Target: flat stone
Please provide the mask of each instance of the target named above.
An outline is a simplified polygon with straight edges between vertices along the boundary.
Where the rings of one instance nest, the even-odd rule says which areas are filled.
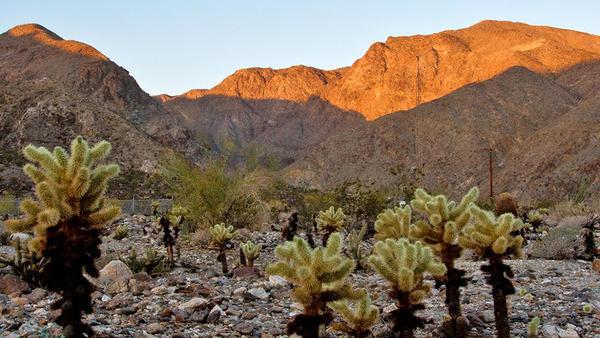
[[[128,283],[126,279],[116,279],[107,287],[105,291],[109,294],[112,295],[129,291],[129,288]]]
[[[269,281],[273,287],[277,288],[281,288],[286,286],[288,285],[288,281],[284,278],[280,276],[275,275],[271,275],[270,277],[269,275]]]
[[[260,277],[261,275],[261,271],[257,267],[253,267],[241,266],[240,267],[236,267],[233,271],[233,277],[236,278],[244,278],[242,279]]]
[[[185,311],[192,312],[198,309],[202,309],[206,308],[209,303],[210,302],[206,299],[201,297],[196,297],[184,303],[179,305],[178,308]]]
[[[253,296],[259,299],[263,300],[267,300],[269,297],[269,293],[265,291],[262,287],[258,287],[260,288],[253,288],[248,290],[247,292]]]

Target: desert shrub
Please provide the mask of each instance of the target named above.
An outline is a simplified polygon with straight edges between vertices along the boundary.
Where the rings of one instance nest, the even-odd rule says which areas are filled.
[[[549,259],[561,260],[576,259],[585,248],[582,248],[583,242],[582,234],[583,226],[590,221],[590,217],[578,216],[571,216],[562,220],[559,225],[549,230],[547,234],[542,238],[534,243],[529,254],[531,257]]]
[[[488,198],[486,199],[484,199],[476,201],[474,204],[481,209],[488,211],[494,211],[495,209],[495,203],[492,199]]]
[[[255,228],[261,225],[266,221],[268,214],[265,202],[261,198],[261,190],[269,183],[267,177],[259,170],[250,172],[246,170],[229,168],[224,158],[207,158],[201,166],[194,165],[180,156],[173,156],[168,160],[164,162],[165,169],[163,174],[177,203],[189,211],[189,218],[201,228],[207,228],[212,224],[223,222],[232,225],[236,228]]]
[[[577,203],[571,200],[568,200],[557,203],[550,208],[547,215],[547,222],[550,224],[557,224],[567,217],[576,216],[588,216],[591,212],[590,208],[585,205],[581,203]]]

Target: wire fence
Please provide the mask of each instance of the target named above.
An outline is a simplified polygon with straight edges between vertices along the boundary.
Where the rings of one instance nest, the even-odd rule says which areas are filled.
[[[111,202],[119,206],[124,214],[139,214],[150,215],[152,211],[151,205],[155,202],[159,203],[158,211],[163,211],[170,210],[173,206],[173,199],[131,199],[127,200],[112,200]],[[21,212],[19,206],[21,202],[21,199],[16,199],[12,198],[8,199],[0,200],[0,217],[4,215],[21,217]]]

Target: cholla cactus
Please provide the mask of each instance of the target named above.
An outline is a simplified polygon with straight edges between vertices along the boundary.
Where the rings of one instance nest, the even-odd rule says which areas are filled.
[[[172,224],[174,231],[174,239],[177,240],[181,229],[181,227],[185,219],[185,215],[187,215],[189,211],[185,208],[181,206],[173,206],[173,208],[169,211],[169,215],[168,215],[170,223]]]
[[[446,267],[442,264],[434,261],[432,251],[429,247],[425,247],[418,241],[412,244],[406,239],[393,240],[392,238],[375,243],[374,254],[370,256],[369,262],[378,273],[388,281],[392,289],[389,295],[397,300],[397,310],[392,311],[394,323],[393,330],[399,333],[401,337],[412,337],[414,328],[423,327],[423,321],[414,315],[415,311],[424,309],[422,302],[432,286],[423,282],[424,273],[430,273],[435,276],[442,276],[446,271]]]
[[[406,238],[409,239],[411,230],[415,229],[415,225],[411,225],[411,209],[407,204],[404,208],[396,207],[393,209],[387,209],[378,215],[373,229],[377,232],[373,237],[377,240],[384,240],[389,238],[394,239]]]
[[[241,243],[240,246],[246,259],[247,259],[247,263],[249,267],[253,267],[254,266],[254,262],[260,255],[260,251],[262,248],[262,244],[255,245],[250,241],[245,242],[247,243]]]
[[[364,258],[360,246],[363,238],[366,233],[367,229],[367,224],[363,223],[360,231],[353,230],[348,236],[349,250],[353,259],[357,265],[356,267],[358,271],[364,269]]]
[[[224,223],[214,225],[209,230],[212,235],[211,244],[214,245],[219,252],[217,259],[222,265],[222,269],[224,275],[228,273],[227,259],[225,251],[226,250],[226,246],[238,233],[237,229],[235,232],[233,226],[226,227]]]
[[[27,146],[24,150],[25,157],[38,165],[29,163],[24,166],[24,172],[36,183],[36,193],[39,203],[30,198],[21,201],[21,209],[28,214],[27,218],[6,221],[6,227],[12,232],[24,232],[33,230],[35,236],[29,242],[30,249],[41,254],[47,260],[42,277],[43,284],[51,290],[61,294],[62,298],[54,304],[54,308],[61,308],[62,312],[56,320],[63,328],[63,334],[68,337],[94,334],[91,328],[81,322],[81,311],[92,312],[91,297],[92,286],[82,273],[82,268],[93,277],[98,277],[98,271],[94,265],[94,260],[100,256],[101,230],[105,224],[116,217],[120,212],[120,208],[105,204],[104,195],[108,180],[119,173],[119,167],[114,164],[93,167],[97,161],[107,156],[111,148],[108,142],[102,141],[90,149],[86,141],[80,136],[72,141],[70,156],[62,147],[55,147],[53,153],[43,147]]]
[[[330,235],[335,232],[342,231],[344,228],[344,223],[345,215],[340,207],[336,210],[332,205],[328,210],[319,212],[319,216],[314,220],[316,221],[318,230],[323,233],[323,245],[325,245]]]
[[[534,233],[540,232],[538,231],[541,230],[541,226],[543,221],[544,214],[543,213],[544,209],[540,209],[536,210],[533,210],[528,212],[526,222],[530,224],[532,227]]]
[[[345,300],[328,303],[329,307],[341,315],[345,322],[346,323],[335,323],[332,327],[334,330],[343,332],[357,338],[369,337],[371,328],[376,324],[379,314],[379,309],[373,305],[367,292],[362,292],[363,296],[356,300],[352,301],[354,307],[352,308],[349,300]]]
[[[444,283],[446,287],[446,303],[452,320],[447,327],[452,336],[464,337],[466,329],[462,316],[460,302],[460,287],[465,286],[464,271],[456,268],[454,262],[462,255],[462,249],[457,243],[457,239],[460,232],[471,219],[469,209],[478,196],[479,190],[475,186],[463,197],[460,203],[448,201],[444,195],[432,196],[420,188],[415,191],[415,199],[411,201],[411,205],[414,210],[422,213],[428,218],[417,222],[414,229],[410,231],[410,236],[421,241],[432,249],[433,253],[440,258],[447,271],[446,275],[438,279],[438,283]]]
[[[127,237],[128,236],[129,226],[125,224],[122,224],[117,226],[113,234],[113,238],[117,240],[120,240]]]
[[[275,253],[281,260],[266,267],[266,272],[271,275],[280,275],[295,284],[293,296],[304,308],[303,313],[295,316],[293,320],[288,323],[287,334],[298,334],[304,337],[318,337],[319,325],[327,325],[333,319],[332,314],[325,309],[328,303],[349,298],[354,299],[362,296],[353,290],[352,286],[344,280],[353,270],[355,266],[355,262],[341,255],[342,245],[342,236],[338,233],[334,233],[329,238],[326,247],[319,247],[313,250],[304,240],[298,237],[279,246],[275,249]]]
[[[153,201],[151,204],[151,211],[153,216],[156,216],[158,214],[158,210],[160,206],[160,202],[157,201]]]
[[[532,338],[538,337],[538,332],[540,321],[539,317],[535,316],[537,317],[532,318],[532,319],[528,324],[529,337]]]
[[[494,310],[498,337],[502,338],[509,337],[510,330],[507,313],[506,296],[516,292],[511,282],[506,276],[512,279],[513,273],[509,266],[503,263],[503,258],[510,256],[520,257],[523,238],[517,234],[523,225],[521,220],[508,213],[502,215],[497,218],[490,212],[484,211],[474,206],[469,210],[475,218],[475,222],[465,228],[459,240],[459,244],[464,248],[474,250],[480,257],[488,260],[490,264],[481,266],[482,271],[489,274],[487,281],[492,287],[494,303]]]

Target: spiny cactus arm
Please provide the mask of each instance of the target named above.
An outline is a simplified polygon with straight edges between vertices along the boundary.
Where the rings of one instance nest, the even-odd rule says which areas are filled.
[[[111,150],[111,144],[106,141],[102,141],[98,143],[93,147],[93,148],[89,150],[89,155],[86,160],[84,164],[88,167],[89,167],[94,164],[94,162],[101,159],[107,157]]]
[[[79,136],[73,140],[71,144],[71,155],[68,162],[65,174],[65,179],[70,182],[75,176],[79,170],[83,167],[89,156],[89,147],[86,141],[80,136]]]
[[[60,177],[61,172],[61,168],[59,164],[55,159],[52,153],[43,147],[36,147],[32,145],[29,145],[24,148],[23,153],[28,160],[32,162],[37,162],[45,170],[49,173],[55,178]]]
[[[64,148],[58,146],[54,148],[53,154],[56,161],[59,165],[61,170],[61,176],[64,175],[64,172],[68,164],[69,155],[68,154]]]
[[[89,173],[88,168],[83,167],[78,170],[70,184],[68,188],[67,193],[70,197],[73,197],[77,199],[81,199],[89,189],[90,185]]]
[[[283,277],[291,281],[291,282],[298,283],[299,281],[298,275],[298,271],[293,267],[291,265],[284,262],[277,262],[267,266],[266,270],[267,274],[272,275],[278,275]]]
[[[335,256],[341,253],[343,241],[340,233],[334,233],[328,238],[324,254],[327,256]]]
[[[444,224],[443,242],[450,244],[454,243],[458,235],[459,231],[457,226],[455,222],[451,221],[449,221]]]
[[[318,280],[324,283],[330,283],[334,281],[342,279],[353,271],[356,263],[353,260],[347,259],[342,262],[336,266],[330,267],[330,270],[325,272],[321,273],[317,276]]]
[[[41,182],[46,181],[49,179],[46,175],[41,169],[34,165],[30,163],[27,163],[23,168],[24,172],[30,177],[35,184],[39,184]]]
[[[12,233],[19,232],[27,232],[31,230],[35,225],[37,221],[37,216],[30,216],[23,219],[9,219],[5,221],[5,226],[8,231]]]
[[[456,207],[452,208],[449,215],[450,219],[455,219],[466,212],[468,212],[468,209],[479,196],[479,189],[476,187],[472,187],[466,195],[464,195],[460,203]]]
[[[121,212],[120,207],[114,206],[108,206],[99,210],[90,214],[88,217],[89,222],[91,227],[97,229],[101,228],[108,222],[116,218]]]
[[[36,185],[36,193],[38,197],[46,209],[47,208],[55,208],[59,206],[59,201],[53,188],[50,183],[44,181]]]

